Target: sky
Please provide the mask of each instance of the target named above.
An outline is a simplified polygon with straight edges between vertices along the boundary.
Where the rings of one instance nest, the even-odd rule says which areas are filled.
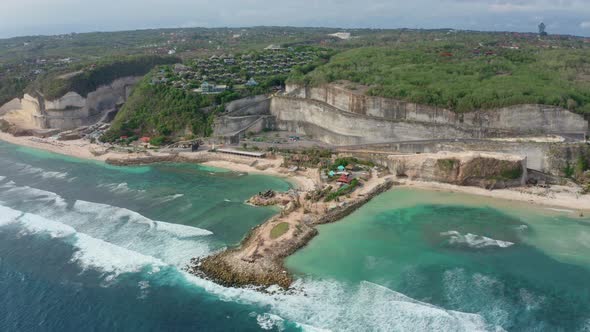
[[[291,0],[117,0],[0,0],[0,38],[28,35],[42,35],[81,32],[128,30],[152,28],[199,27],[241,27],[265,25],[270,26],[302,26],[352,28],[445,28],[494,31],[536,32],[538,24],[542,21],[546,24],[548,33],[569,34],[590,36],[590,0]]]

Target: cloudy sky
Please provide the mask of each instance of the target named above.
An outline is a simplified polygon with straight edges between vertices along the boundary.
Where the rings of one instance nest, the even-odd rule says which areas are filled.
[[[0,38],[25,35],[136,29],[166,27],[235,27],[261,25],[342,27],[347,28],[359,27],[368,28],[450,28],[480,30],[536,31],[539,22],[544,21],[548,27],[547,32],[590,36],[590,0],[297,0],[293,1],[277,0],[61,0],[0,0]]]

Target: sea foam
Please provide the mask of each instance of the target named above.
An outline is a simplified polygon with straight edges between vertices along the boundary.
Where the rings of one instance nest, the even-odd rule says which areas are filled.
[[[79,232],[76,236],[77,240],[75,244],[77,249],[71,260],[76,262],[85,269],[94,269],[112,275],[117,276],[123,273],[138,272],[147,267],[151,267],[151,272],[156,272],[162,267],[167,265],[159,259],[126,249],[98,239],[94,238]]]
[[[213,235],[210,231],[195,227],[152,220],[134,211],[109,205],[78,200],[73,202],[67,201],[55,193],[28,187],[20,187],[12,183],[1,185],[5,190],[0,190],[0,199],[7,206],[17,209],[24,209],[33,214],[71,226],[79,232],[132,251],[144,253],[149,256],[155,257],[167,263],[180,267],[185,266],[194,257],[203,257],[211,252],[209,235]]]
[[[23,212],[12,209],[5,206],[0,205],[0,227],[16,222],[24,213]]]
[[[67,179],[69,174],[66,172],[50,171],[40,168],[36,167],[26,164],[19,164],[15,165],[22,167],[18,170],[23,174],[28,174],[41,177],[45,179]]]
[[[444,237],[449,237],[449,245],[465,246],[470,248],[479,249],[494,247],[505,248],[512,247],[514,243],[506,241],[497,240],[483,236],[478,235],[474,234],[468,233],[464,235],[456,231],[450,231],[444,232],[439,234]]]
[[[117,194],[141,194],[145,193],[145,190],[139,189],[133,189],[129,187],[128,183],[124,182],[122,183],[115,183],[101,184],[97,186],[100,188],[105,188],[111,192]]]
[[[80,213],[93,214],[94,217],[99,220],[112,219],[125,219],[131,222],[148,225],[151,230],[156,231],[162,231],[178,237],[185,237],[206,236],[214,234],[207,230],[189,226],[164,222],[160,221],[155,221],[144,216],[134,211],[128,209],[116,207],[109,205],[78,200],[74,203],[73,210]]]
[[[227,288],[185,273],[186,280],[224,300],[257,305],[271,308],[270,314],[295,322],[307,331],[423,331],[427,330],[456,331],[486,331],[489,327],[480,315],[448,310],[415,300],[385,287],[365,281],[356,286],[350,286],[333,280],[314,280],[308,279],[296,281],[293,288],[301,291],[290,293],[282,293],[268,294],[245,288]],[[262,315],[259,323],[269,324],[268,316]],[[274,317],[273,323],[279,320]],[[494,327],[497,332],[502,330]]]
[[[260,317],[261,327],[272,324],[276,327],[284,319],[295,322],[307,330],[370,331],[387,331],[396,330],[413,331],[436,330],[471,331],[485,331],[488,327],[482,316],[449,310],[415,300],[385,287],[368,282],[350,285],[335,281],[306,279],[297,281],[294,286],[295,292],[268,294],[245,288],[228,288],[181,271],[179,267],[187,263],[189,258],[211,253],[206,241],[209,231],[197,229],[192,230],[197,237],[186,239],[184,235],[192,233],[183,226],[157,222],[133,211],[108,205],[81,201],[58,204],[60,196],[48,192],[42,193],[33,188],[18,187],[18,200],[29,199],[27,206],[39,212],[35,216],[8,208],[0,210],[6,218],[20,224],[24,230],[33,234],[45,233],[70,243],[74,250],[71,260],[83,268],[100,271],[106,276],[115,277],[123,273],[140,272],[157,273],[167,266],[174,266],[185,282],[217,296],[220,300],[257,305],[268,309]],[[1,198],[10,204],[11,195],[0,194]],[[168,282],[162,278],[153,278],[150,282]]]
[[[73,246],[74,252],[72,256],[72,261],[78,263],[83,269],[87,269],[91,268],[112,276],[117,276],[122,273],[131,272],[137,272],[147,267],[154,269],[167,265],[156,258],[144,255],[78,232],[71,226],[36,215],[23,212],[2,206],[0,212],[3,216],[0,220],[0,227],[9,224],[17,224],[21,227],[19,233],[25,235],[48,235],[55,239],[71,239],[65,242]]]
[[[369,282],[362,282],[358,285],[352,286],[329,280],[300,280],[295,283],[293,293],[280,293],[268,294],[245,288],[227,288],[178,270],[187,282],[215,295],[222,300],[257,305],[268,308],[268,312],[256,317],[261,328],[271,328],[280,327],[284,318],[295,322],[306,330],[370,331],[389,331],[393,330],[416,331],[433,330],[478,331],[486,330],[487,325],[481,316],[448,310],[415,300],[385,287]],[[2,208],[3,215],[17,220],[25,231],[36,234],[45,233],[60,238],[73,246],[74,251],[71,260],[85,269],[100,271],[107,278],[114,278],[125,273],[138,272],[156,274],[169,264],[143,251],[130,250],[80,232],[62,223],[7,208]],[[160,237],[152,239],[144,249],[166,239]],[[124,232],[128,241],[135,242],[138,235]],[[157,278],[153,281],[166,282],[162,278]]]

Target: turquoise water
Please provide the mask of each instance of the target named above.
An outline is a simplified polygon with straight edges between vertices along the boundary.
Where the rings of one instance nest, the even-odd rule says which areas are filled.
[[[287,266],[299,276],[291,293],[263,293],[248,289],[225,288],[181,271],[191,257],[202,257],[238,243],[249,229],[276,213],[273,209],[251,207],[242,202],[253,194],[267,189],[286,190],[290,184],[276,178],[244,174],[186,164],[164,164],[141,167],[115,167],[0,143],[0,331],[295,331],[299,330],[366,331],[582,331],[589,327],[590,221],[571,213],[463,195],[412,190],[394,190],[379,197],[343,221],[320,227],[320,234],[308,246],[288,259]]]
[[[301,275],[312,275],[319,278],[331,278],[350,285],[368,282],[378,284],[417,300],[450,310],[473,313],[483,318],[490,330],[498,327],[513,331],[575,331],[590,329],[590,219],[582,219],[573,211],[557,211],[525,204],[505,202],[458,194],[404,189],[397,189],[378,197],[356,213],[340,222],[319,227],[320,235],[304,249],[288,259],[287,266]]]

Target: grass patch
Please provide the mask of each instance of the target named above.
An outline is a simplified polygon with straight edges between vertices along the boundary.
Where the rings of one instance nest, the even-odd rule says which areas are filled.
[[[289,229],[289,224],[285,222],[282,222],[273,227],[270,233],[271,240],[272,239],[276,239],[284,235]]]

